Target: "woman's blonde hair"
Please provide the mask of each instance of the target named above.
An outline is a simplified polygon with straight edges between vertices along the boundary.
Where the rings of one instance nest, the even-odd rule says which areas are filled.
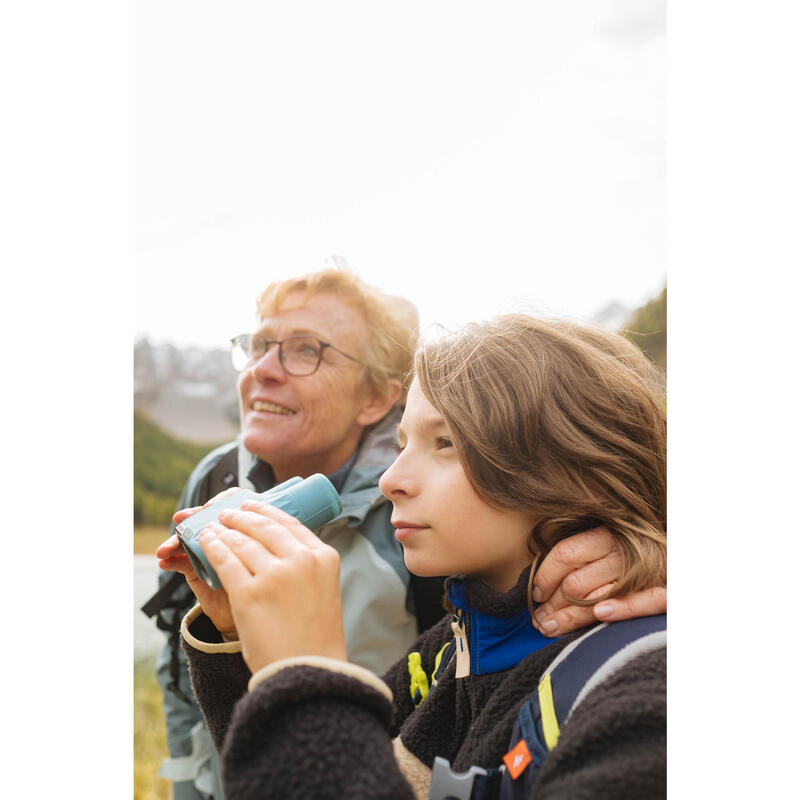
[[[422,391],[446,421],[470,483],[484,501],[495,507],[531,511],[538,517],[527,544],[536,562],[559,541],[577,532],[605,524],[615,537],[624,561],[624,574],[607,596],[615,596],[655,585],[666,585],[666,429],[665,404],[658,371],[636,346],[616,334],[562,320],[542,320],[522,314],[508,314],[486,323],[468,325],[461,333],[423,345],[416,354],[415,369]]]
[[[297,277],[273,282],[262,292],[257,301],[257,314],[261,320],[277,312],[291,292],[303,292],[303,304],[316,294],[331,294],[357,311],[365,322],[368,334],[362,344],[361,360],[365,363],[367,381],[381,391],[391,379],[403,380],[411,368],[418,337],[419,323],[417,310],[411,302],[402,297],[389,295],[361,280],[343,258],[336,256],[331,259],[335,265]],[[404,402],[404,393],[396,403]]]

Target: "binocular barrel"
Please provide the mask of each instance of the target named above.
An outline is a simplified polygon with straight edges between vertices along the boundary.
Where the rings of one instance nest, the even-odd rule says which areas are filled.
[[[195,571],[211,588],[218,589],[223,586],[199,544],[198,535],[208,523],[217,520],[220,512],[227,509],[239,509],[245,500],[257,500],[274,505],[297,519],[310,530],[316,530],[332,520],[341,513],[341,503],[338,493],[326,476],[316,473],[305,479],[294,477],[261,494],[248,490],[240,490],[195,513],[176,526],[178,538]]]

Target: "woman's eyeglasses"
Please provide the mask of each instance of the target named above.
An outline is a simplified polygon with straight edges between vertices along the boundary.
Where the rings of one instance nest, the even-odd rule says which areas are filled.
[[[236,371],[241,371],[265,355],[274,344],[279,346],[279,360],[286,373],[295,376],[308,376],[316,372],[322,359],[323,352],[327,348],[334,350],[349,359],[360,364],[364,363],[336,347],[313,336],[305,335],[292,336],[282,340],[268,340],[257,334],[242,334],[231,339],[231,357],[233,366]]]

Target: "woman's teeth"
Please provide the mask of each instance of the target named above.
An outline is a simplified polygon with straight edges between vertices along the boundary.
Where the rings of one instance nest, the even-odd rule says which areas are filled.
[[[289,409],[269,402],[261,401],[253,401],[252,408],[257,411],[263,411],[286,415],[291,415],[297,413],[294,411]]]

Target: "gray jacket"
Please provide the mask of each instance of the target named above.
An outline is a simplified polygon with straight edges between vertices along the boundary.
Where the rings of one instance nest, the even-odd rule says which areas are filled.
[[[429,583],[420,591],[420,578],[413,585],[403,560],[403,554],[390,523],[391,505],[378,488],[378,479],[394,459],[394,443],[401,410],[395,408],[364,439],[340,489],[342,514],[318,531],[318,536],[340,554],[342,599],[345,631],[349,660],[381,675],[403,655],[421,630],[443,615],[438,582]],[[190,685],[185,656],[178,644],[177,627],[185,611],[195,603],[194,598],[184,581],[173,594],[171,604],[159,614],[174,631],[158,658],[156,674],[163,691],[168,747],[172,758],[165,761],[159,774],[174,781],[174,800],[199,800],[210,796],[222,800],[219,759],[208,735]],[[211,452],[194,469],[179,500],[179,508],[199,505],[229,486],[255,488],[246,477],[257,460],[238,442],[231,442]],[[170,578],[169,572],[159,578],[162,585]],[[171,683],[184,699],[169,688]]]

